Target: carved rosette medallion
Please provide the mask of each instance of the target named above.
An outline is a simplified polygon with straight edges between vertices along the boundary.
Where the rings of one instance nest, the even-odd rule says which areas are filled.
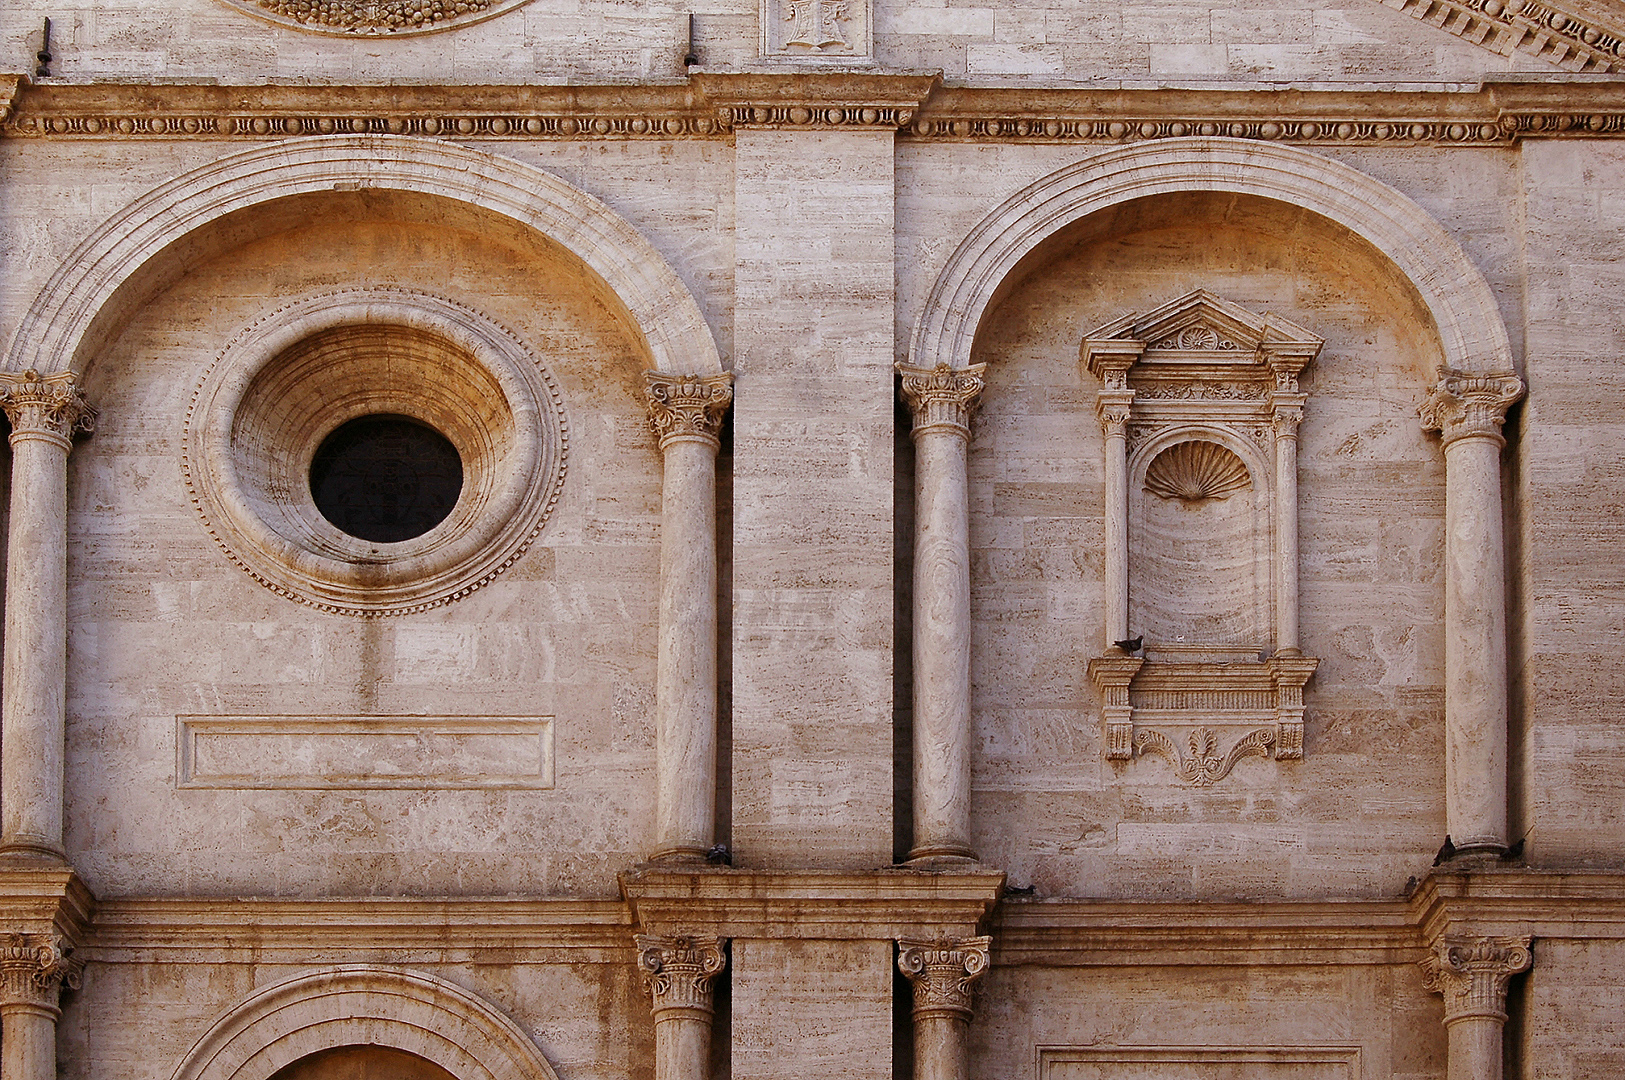
[[[403,36],[449,29],[488,18],[529,2],[525,0],[223,0],[236,8],[284,26],[309,32],[349,36]]]
[[[638,954],[637,961],[645,990],[651,995],[656,1022],[673,1017],[686,1017],[708,1021],[713,1012],[712,980],[726,965],[720,937],[665,936],[641,935],[635,937]]]
[[[1520,377],[1512,372],[1478,375],[1441,368],[1441,380],[1419,409],[1422,426],[1426,431],[1438,431],[1445,446],[1461,438],[1486,438],[1504,446],[1501,430],[1508,409],[1524,396],[1525,386]]]
[[[645,372],[645,396],[651,424],[663,449],[675,440],[696,438],[717,448],[723,418],[733,399],[732,373],[680,376],[654,371]]]
[[[990,936],[955,940],[941,939],[932,942],[899,940],[898,968],[913,982],[914,997],[913,1014],[915,1020],[938,1017],[968,1021],[973,1015],[973,985],[989,967]]]
[[[1480,1018],[1504,1024],[1508,984],[1512,976],[1527,970],[1532,966],[1532,939],[1528,936],[1516,937],[1448,937],[1438,943],[1433,953],[1421,962],[1427,987],[1444,997],[1446,1025],[1465,1019]]]
[[[58,1000],[63,987],[77,989],[83,965],[70,957],[72,950],[56,936],[14,933],[7,936],[0,950],[0,1009],[22,1008],[47,1012],[54,1018],[59,1013]]]
[[[896,367],[900,374],[902,394],[914,417],[912,435],[916,439],[925,432],[943,431],[969,438],[969,424],[985,385],[983,374],[986,365],[979,364],[956,370],[944,362],[933,368],[919,368],[900,363]]]
[[[31,369],[18,374],[0,372],[0,404],[11,425],[13,443],[23,438],[45,438],[69,447],[74,434],[93,432],[96,410],[85,400],[76,376],[71,371],[42,376]]]

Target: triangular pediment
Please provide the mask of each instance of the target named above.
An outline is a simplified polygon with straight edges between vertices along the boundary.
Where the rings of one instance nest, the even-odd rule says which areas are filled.
[[[1125,357],[1125,350],[1133,352],[1139,362],[1202,360],[1211,364],[1253,365],[1267,363],[1266,353],[1290,352],[1312,358],[1324,343],[1323,339],[1293,322],[1272,313],[1257,313],[1200,288],[1148,312],[1128,314],[1089,333],[1083,343],[1083,357],[1093,371],[1109,356]]]

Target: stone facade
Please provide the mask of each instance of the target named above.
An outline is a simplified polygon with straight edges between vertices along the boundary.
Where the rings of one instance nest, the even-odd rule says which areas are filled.
[[[1625,7],[1616,0],[1251,0],[1239,5],[1078,0],[649,0],[10,0],[0,17],[0,407],[7,419],[0,739],[0,1080],[496,1080],[968,1080],[1590,1080],[1625,1070],[1625,730],[1625,530]],[[430,513],[427,453],[401,448],[427,430],[456,451],[443,505]],[[314,478],[355,423],[365,431],[334,495]],[[337,509],[389,520],[376,535]]]

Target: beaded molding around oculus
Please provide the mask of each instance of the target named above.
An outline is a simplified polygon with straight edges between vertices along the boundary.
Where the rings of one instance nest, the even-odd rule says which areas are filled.
[[[308,32],[346,36],[399,36],[448,30],[500,14],[529,2],[525,0],[221,0],[232,6],[275,23]]]

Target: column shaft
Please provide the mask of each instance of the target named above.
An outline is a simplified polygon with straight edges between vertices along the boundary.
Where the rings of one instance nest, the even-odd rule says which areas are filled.
[[[730,376],[674,377],[652,372],[645,377],[651,418],[664,454],[659,625],[656,694],[657,789],[654,858],[702,858],[715,840],[717,663],[717,592],[715,463],[721,419],[731,399]]]
[[[1276,568],[1275,648],[1277,652],[1295,652],[1299,650],[1299,627],[1297,502],[1298,498],[1296,417],[1288,419],[1278,416],[1276,422],[1275,456]]]
[[[1503,1022],[1493,1018],[1479,1016],[1460,1019],[1447,1025],[1448,1054],[1446,1080],[1500,1080],[1502,1073]]]
[[[42,377],[31,371],[21,374],[0,376],[0,402],[12,424],[12,483],[3,662],[3,701],[0,705],[0,851],[63,860],[64,712],[66,665],[67,460],[73,431],[87,429],[93,413],[85,403],[71,374]]]
[[[57,1071],[55,1034],[59,1009],[32,1004],[14,1003],[0,1006],[0,1080],[56,1080]]]
[[[1500,490],[1499,439],[1465,437],[1452,440],[1445,448],[1447,479],[1445,612],[1447,829],[1458,851],[1505,846],[1507,815],[1506,791],[1507,723],[1505,595]]]
[[[709,1015],[697,1016],[675,1014],[658,1017],[655,1024],[655,1080],[707,1080],[710,1053],[711,1019]]]
[[[915,1080],[965,1080],[967,1073],[965,1039],[967,1025],[964,1019],[956,1016],[934,1015],[914,1018],[915,1065],[914,1072]]]
[[[1108,421],[1105,433],[1104,479],[1106,500],[1105,515],[1105,647],[1110,648],[1116,642],[1130,637],[1128,621],[1129,583],[1128,573],[1129,519],[1126,436],[1123,423]]]
[[[916,514],[913,581],[913,839],[910,860],[975,859],[970,840],[970,670],[971,648],[968,485],[967,468],[970,417],[983,386],[982,365],[954,371],[945,364],[931,370],[899,365],[904,396],[914,413],[913,439],[916,447]]]
[[[1506,625],[1500,460],[1504,440],[1500,431],[1507,409],[1523,395],[1523,382],[1514,374],[1472,375],[1447,369],[1420,411],[1423,427],[1441,432],[1446,466],[1445,608],[1446,811],[1447,831],[1457,852],[1503,849],[1507,842],[1507,718]]]

